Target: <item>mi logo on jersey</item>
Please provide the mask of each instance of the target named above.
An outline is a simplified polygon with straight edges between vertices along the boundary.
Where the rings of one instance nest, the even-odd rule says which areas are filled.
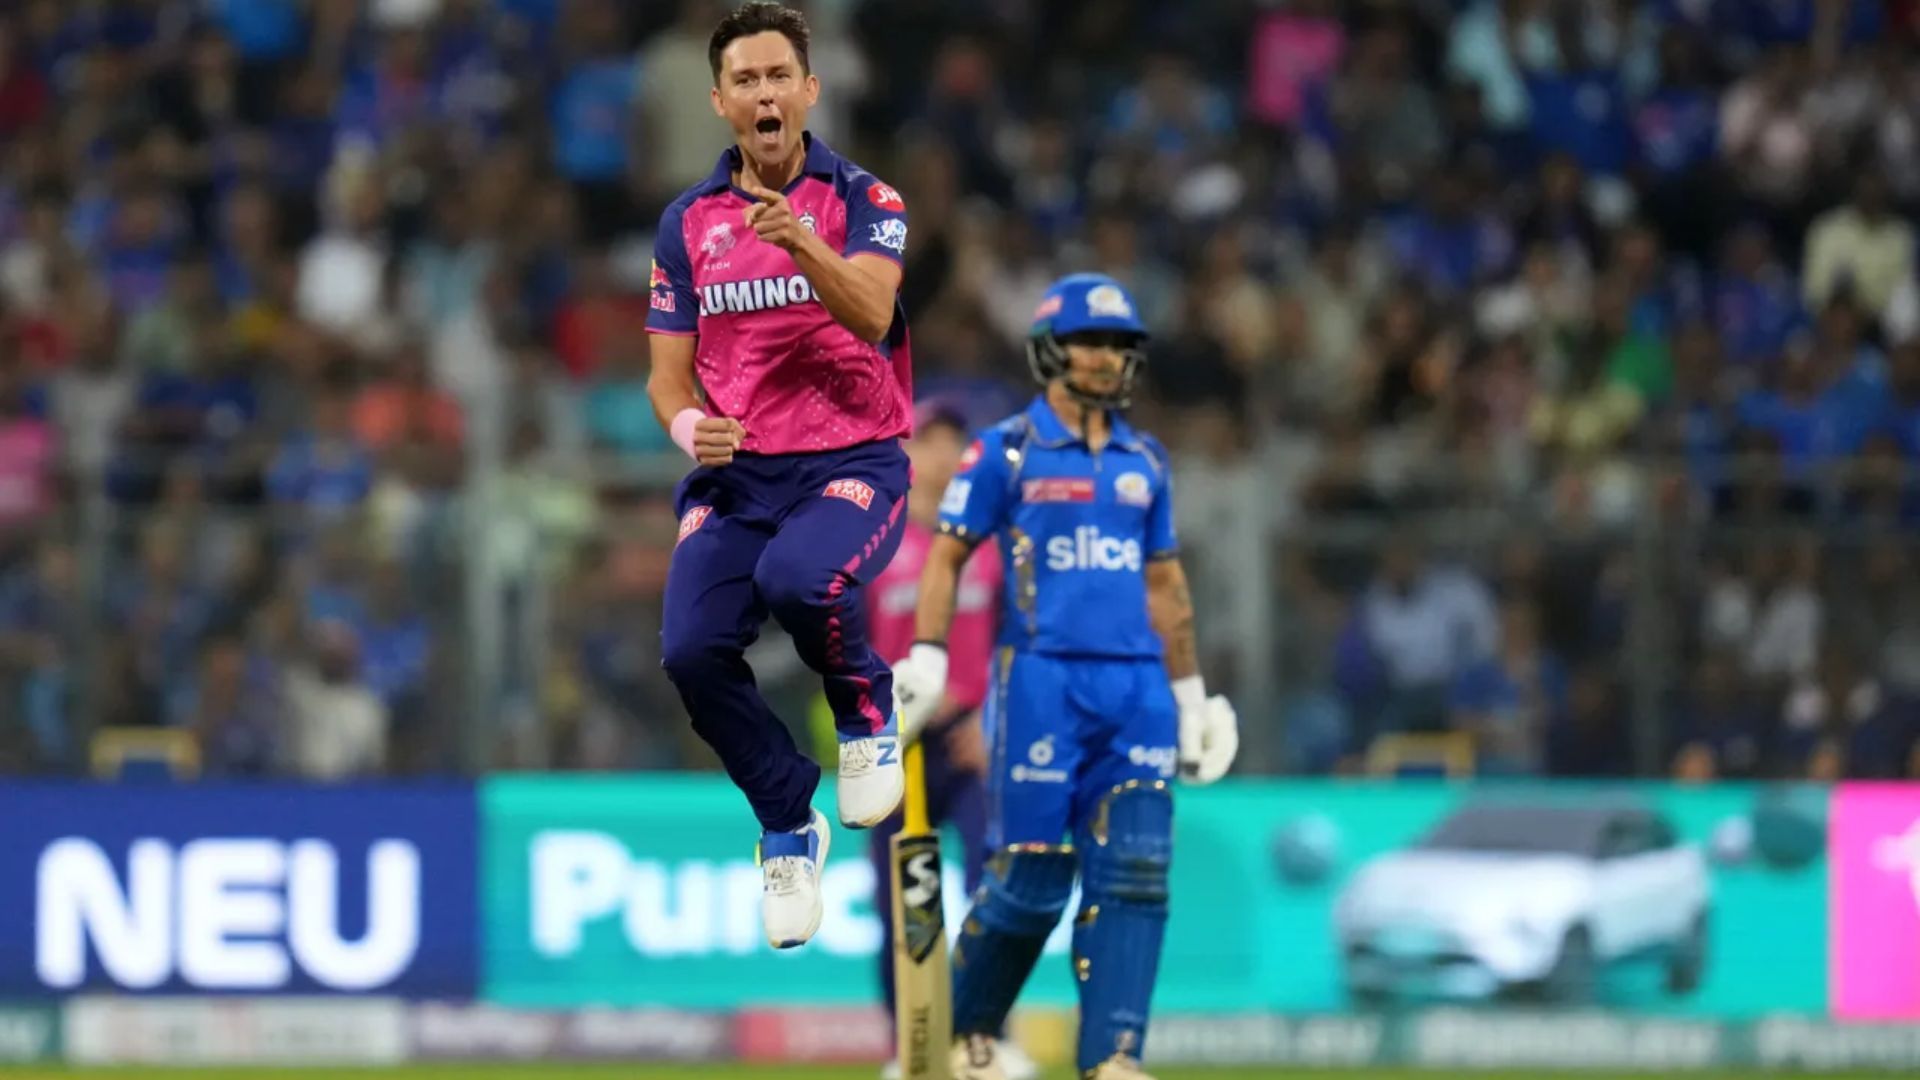
[[[1152,501],[1152,491],[1151,482],[1145,474],[1137,472],[1127,472],[1119,475],[1115,481],[1115,497],[1120,504],[1141,507],[1151,506]]]
[[[1056,572],[1084,570],[1140,572],[1144,564],[1142,548],[1138,540],[1104,536],[1095,525],[1078,526],[1071,535],[1051,537],[1046,544],[1047,567]]]
[[[836,479],[828,484],[823,493],[824,497],[844,499],[857,505],[863,510],[869,509],[875,493],[874,489],[869,485],[856,479]]]
[[[704,317],[732,313],[748,313],[813,302],[814,296],[810,283],[804,275],[796,274],[789,276],[760,278],[704,286],[701,291],[700,315]]]
[[[925,961],[935,948],[945,944],[939,838],[931,836],[900,837],[898,855],[905,915],[904,928],[908,953],[916,964]]]

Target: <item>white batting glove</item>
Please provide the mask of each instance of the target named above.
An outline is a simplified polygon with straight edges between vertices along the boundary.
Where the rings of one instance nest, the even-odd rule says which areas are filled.
[[[1221,695],[1207,696],[1200,676],[1191,676],[1174,681],[1173,690],[1179,709],[1179,762],[1182,777],[1191,783],[1205,785],[1217,781],[1229,771],[1237,754],[1239,742],[1236,712],[1230,702]]]
[[[944,646],[923,642],[914,644],[907,657],[892,664],[893,684],[900,738],[904,746],[916,741],[936,712],[944,695],[948,672],[948,654]]]

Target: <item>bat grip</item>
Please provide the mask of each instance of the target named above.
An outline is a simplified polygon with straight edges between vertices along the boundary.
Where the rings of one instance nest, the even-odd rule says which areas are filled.
[[[905,785],[904,802],[904,833],[911,835],[923,835],[931,833],[925,777],[924,752],[924,742],[917,740],[906,748],[904,760]]]

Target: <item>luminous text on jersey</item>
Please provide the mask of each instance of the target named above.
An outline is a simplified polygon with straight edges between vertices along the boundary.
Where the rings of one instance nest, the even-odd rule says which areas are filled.
[[[813,302],[814,296],[810,283],[804,275],[794,274],[707,285],[701,288],[700,316],[710,316],[732,313],[749,313]]]

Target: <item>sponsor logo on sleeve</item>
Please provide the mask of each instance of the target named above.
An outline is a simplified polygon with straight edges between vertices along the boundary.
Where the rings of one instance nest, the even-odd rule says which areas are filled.
[[[904,200],[896,189],[887,184],[876,182],[868,188],[867,194],[871,203],[880,209],[896,213],[906,211]]]
[[[875,492],[871,486],[857,479],[837,479],[828,484],[823,493],[825,497],[842,499],[854,503],[864,511],[870,508]]]
[[[903,252],[907,241],[907,225],[902,219],[892,218],[873,223],[870,227],[870,241],[877,245],[898,252]]]
[[[681,519],[676,540],[676,545],[701,528],[710,515],[711,511],[711,506],[696,506],[689,509]]]
[[[1127,472],[1119,475],[1115,481],[1115,493],[1117,501],[1122,504],[1139,507],[1149,506],[1152,501],[1151,483],[1146,475],[1138,472]]]
[[[971,488],[971,481],[964,478],[957,478],[949,482],[939,506],[939,513],[950,515],[959,515],[965,513],[970,500]]]
[[[675,312],[675,298],[667,272],[655,260],[651,265],[649,278],[650,306],[654,310],[670,313]]]
[[[980,459],[984,451],[983,441],[975,437],[965,449],[959,461],[958,469],[963,472],[971,469]]]

